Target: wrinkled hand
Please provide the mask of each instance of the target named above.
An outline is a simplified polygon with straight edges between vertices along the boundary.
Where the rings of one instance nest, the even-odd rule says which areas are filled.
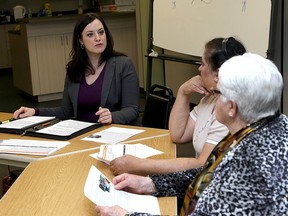
[[[114,206],[110,207],[106,206],[97,206],[95,207],[96,215],[99,216],[123,216],[128,213],[126,210],[118,206]]]
[[[209,91],[204,87],[201,76],[199,75],[193,77],[181,85],[179,89],[182,93],[186,95],[190,95],[193,92],[199,92],[197,93],[208,95],[209,93]]]
[[[105,108],[99,107],[99,109],[95,114],[99,116],[99,118],[98,122],[104,124],[111,124],[112,122],[112,115],[109,109]]]
[[[139,165],[143,159],[130,155],[124,155],[124,156],[116,158],[110,162],[110,168],[111,172],[115,175],[118,175],[124,173],[135,173]]]
[[[156,192],[155,186],[151,178],[149,177],[140,176],[131,174],[130,174],[125,173],[118,176],[114,177],[112,181],[116,190],[122,190],[133,193],[138,194],[151,194],[155,192]]]
[[[13,113],[13,118],[22,118],[31,116],[35,115],[35,109],[33,108],[23,107],[21,107]]]

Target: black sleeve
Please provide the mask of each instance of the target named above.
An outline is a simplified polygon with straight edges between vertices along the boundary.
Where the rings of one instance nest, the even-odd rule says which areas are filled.
[[[197,169],[192,169],[184,171],[172,173],[171,174],[155,175],[150,176],[150,177],[153,181],[157,190],[158,191],[152,195],[157,196],[171,196],[184,197],[186,193],[186,189],[196,176],[199,171],[203,168],[195,168]],[[130,212],[130,213],[126,215],[133,216],[156,216],[146,213],[134,212]]]

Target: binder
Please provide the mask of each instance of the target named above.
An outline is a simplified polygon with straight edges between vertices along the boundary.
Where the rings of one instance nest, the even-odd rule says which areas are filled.
[[[98,128],[103,125],[99,123],[93,123],[76,120],[73,119],[63,120],[54,117],[40,116],[33,116],[19,119],[10,119],[0,122],[0,133],[9,133],[35,137],[39,137],[43,138],[59,140],[67,140],[73,138],[90,131]]]

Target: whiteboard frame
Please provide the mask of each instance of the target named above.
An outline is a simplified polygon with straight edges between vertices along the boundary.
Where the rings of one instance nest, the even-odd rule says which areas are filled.
[[[272,4],[270,0],[153,0],[153,45],[169,50],[180,53],[195,56],[202,56],[204,46],[206,42],[216,37],[228,37],[232,36],[242,41],[249,52],[258,53],[266,58],[269,45],[270,24]],[[246,5],[242,4],[246,1]]]

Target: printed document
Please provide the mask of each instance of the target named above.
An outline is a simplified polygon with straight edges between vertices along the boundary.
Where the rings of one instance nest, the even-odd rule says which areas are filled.
[[[113,183],[109,181],[109,179],[104,176],[96,167],[92,165],[85,183],[84,192],[85,196],[91,200],[91,201],[97,205],[105,206],[109,206],[118,205],[123,208],[129,212],[137,212],[148,213],[158,215],[160,215],[160,210],[157,197],[149,195],[142,195],[134,194],[114,189]]]
[[[64,120],[57,123],[48,127],[46,127],[43,129],[36,131],[36,133],[48,134],[53,135],[65,136],[69,136],[76,132],[93,125],[95,125],[95,123],[86,122],[75,120],[70,119],[68,120]]]
[[[127,139],[137,134],[144,132],[146,130],[133,129],[117,127],[111,127],[109,128],[93,134],[87,137],[83,138],[83,140],[90,141],[98,142],[100,143],[115,144]]]
[[[91,154],[90,156],[98,160],[100,160],[108,164],[113,160],[118,157],[125,155],[130,155],[135,156],[139,158],[145,158],[160,154],[164,153],[160,151],[145,145],[139,143],[137,144],[126,144],[106,145],[101,145],[100,147],[100,151],[97,153]]]
[[[47,141],[33,140],[13,139],[9,139],[7,140],[0,140],[0,153],[20,154],[37,155],[41,155],[43,156],[51,154],[56,151],[64,147],[70,143],[66,141]]]
[[[16,119],[7,123],[3,124],[0,125],[0,128],[4,128],[19,129],[24,129],[30,127],[34,126],[32,125],[37,125],[43,122],[46,122],[55,119],[55,117],[37,116],[32,116],[28,117],[19,119]]]

